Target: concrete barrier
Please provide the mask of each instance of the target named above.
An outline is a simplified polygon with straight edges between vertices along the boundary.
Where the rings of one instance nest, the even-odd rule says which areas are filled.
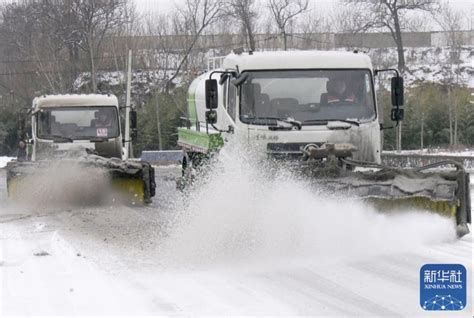
[[[180,164],[184,153],[180,150],[163,150],[161,151],[142,151],[140,158],[140,160],[149,162],[153,165],[167,165]]]

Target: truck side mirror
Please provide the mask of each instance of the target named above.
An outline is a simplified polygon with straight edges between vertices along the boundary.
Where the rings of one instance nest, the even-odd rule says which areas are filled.
[[[205,116],[207,125],[208,124],[209,124],[213,125],[217,123],[217,112],[214,110],[208,110],[210,111],[206,111]]]
[[[395,72],[396,76],[391,78],[391,96],[392,108],[390,116],[392,121],[396,121],[398,127],[398,123],[403,120],[404,116],[404,109],[400,107],[402,107],[404,103],[404,82],[397,69],[376,69],[373,74],[377,75],[382,72]],[[381,125],[382,129],[387,129],[383,128]]]
[[[404,102],[404,82],[402,77],[397,76],[391,78],[391,92],[392,106],[403,106]]]
[[[399,121],[403,121],[404,117],[404,109],[400,108],[396,107],[398,108],[393,108],[391,111],[391,120],[399,122]]]
[[[391,111],[391,120],[398,122],[404,120],[404,109],[400,107],[404,105],[404,82],[402,77],[396,76],[397,77],[392,77],[391,82],[391,98],[393,107]]]
[[[216,109],[218,106],[218,85],[217,80],[213,79],[209,79],[205,81],[205,92],[206,108],[209,109]]]

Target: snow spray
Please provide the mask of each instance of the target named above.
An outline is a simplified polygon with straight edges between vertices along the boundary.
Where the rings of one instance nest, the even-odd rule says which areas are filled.
[[[363,257],[368,254],[379,254],[409,251],[434,243],[455,240],[455,231],[451,220],[441,216],[417,210],[381,213],[369,205],[342,193],[327,194],[323,191],[324,185],[319,188],[312,183],[283,169],[276,171],[256,154],[245,147],[233,144],[225,148],[207,168],[206,175],[198,175],[198,179],[184,198],[184,203],[175,206],[175,221],[169,237],[163,242],[163,259],[183,265],[196,265],[226,263],[233,264],[248,260],[257,261],[269,261],[289,259],[310,258],[320,261],[348,257]]]

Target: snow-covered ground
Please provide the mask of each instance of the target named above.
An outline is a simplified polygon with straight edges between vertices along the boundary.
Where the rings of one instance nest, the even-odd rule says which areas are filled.
[[[426,82],[437,83],[441,83],[450,79],[452,82],[474,88],[474,66],[472,56],[474,50],[474,46],[463,46],[457,52],[453,52],[450,47],[421,47],[413,48],[409,47],[405,48],[405,57],[408,70],[404,75],[405,85],[408,86],[415,85]],[[382,48],[380,49],[371,49],[368,53],[375,67],[379,68],[384,67],[396,68],[398,59],[396,48]]]
[[[300,181],[277,179],[263,182],[245,167],[232,167],[214,179],[212,184],[197,191],[184,203],[181,195],[174,190],[173,176],[180,174],[176,167],[158,169],[158,193],[152,206],[139,208],[119,206],[68,208],[44,205],[20,206],[4,200],[0,202],[0,315],[202,315],[305,315],[325,317],[385,317],[441,317],[440,313],[424,312],[419,305],[419,274],[421,266],[428,263],[461,263],[472,273],[472,235],[456,240],[451,222],[439,216],[417,211],[392,215],[376,213],[371,207],[349,200],[334,200],[322,197],[308,189]],[[461,312],[442,313],[443,317],[472,317],[472,292],[468,307]],[[5,191],[4,171],[0,170],[0,193]],[[468,290],[473,290],[470,280]]]
[[[14,159],[16,158],[10,157],[0,156],[0,168],[4,168],[8,162],[9,162]]]
[[[470,157],[474,157],[474,149],[467,148],[465,149],[456,150],[438,149],[434,149],[412,150],[402,150],[399,154],[406,155],[422,155],[445,156],[455,156]],[[397,152],[395,151],[383,151],[383,153],[390,154],[397,154]]]

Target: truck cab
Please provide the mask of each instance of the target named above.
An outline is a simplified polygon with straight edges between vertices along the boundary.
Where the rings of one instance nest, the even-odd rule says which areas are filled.
[[[116,97],[112,95],[89,94],[87,95],[46,95],[34,98],[32,106],[32,132],[34,144],[32,157],[32,161],[45,159],[68,153],[76,149],[87,149],[103,157],[124,159],[118,101]]]
[[[365,54],[350,52],[320,51],[279,51],[232,54],[224,58],[221,69],[212,70],[202,75],[193,82],[189,90],[188,117],[191,123],[191,130],[203,131],[202,126],[206,126],[207,134],[231,132],[274,157],[301,158],[302,149],[309,145],[318,147],[324,144],[350,144],[355,148],[353,159],[377,163],[381,162],[381,110],[377,107],[374,84],[374,72],[370,58]],[[193,147],[192,142],[186,142],[185,132],[181,132],[182,137],[179,142],[185,150]],[[208,81],[213,81],[218,83],[213,91],[209,91]],[[209,98],[212,94],[215,98],[214,105],[209,107]],[[215,120],[209,129],[209,113]],[[398,121],[399,110],[398,105],[394,116]],[[400,83],[392,80],[395,85]]]

